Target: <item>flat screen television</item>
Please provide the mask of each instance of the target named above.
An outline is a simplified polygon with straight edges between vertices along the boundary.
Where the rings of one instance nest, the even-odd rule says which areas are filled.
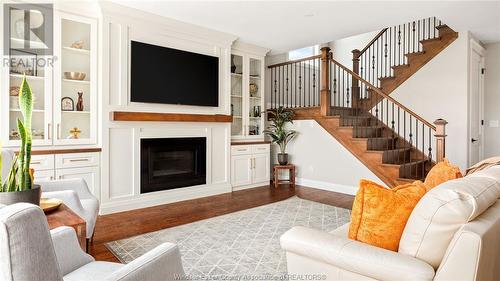
[[[218,57],[211,56],[174,49],[135,41],[131,41],[131,102],[170,104],[202,106],[218,107],[219,79],[219,64]]]

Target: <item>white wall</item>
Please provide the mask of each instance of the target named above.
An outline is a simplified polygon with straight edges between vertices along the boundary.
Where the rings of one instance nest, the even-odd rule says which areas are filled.
[[[288,128],[296,130],[298,134],[295,139],[291,142],[287,148],[290,162],[297,166],[297,182],[302,185],[317,188],[350,194],[356,194],[360,179],[367,179],[372,180],[385,186],[385,184],[332,136],[314,120],[297,120]],[[272,157],[276,157],[278,150],[278,146],[272,145]],[[274,163],[277,163],[276,159],[272,159]]]
[[[340,63],[352,70],[352,50],[356,49],[361,50],[381,31],[375,31],[349,37],[331,42],[328,44],[331,49],[333,54],[333,58]]]
[[[446,148],[446,156],[452,163],[457,165],[463,170],[467,168],[468,134],[468,62],[469,44],[470,36],[468,32],[459,32],[459,38],[456,40],[413,75],[393,92],[391,96],[431,123],[438,118],[442,118],[448,121],[447,129]]]
[[[500,119],[500,48],[500,42],[489,44],[486,45],[486,55],[485,62],[486,66],[485,81],[485,140],[484,155],[485,157],[500,156],[500,127],[497,125]]]

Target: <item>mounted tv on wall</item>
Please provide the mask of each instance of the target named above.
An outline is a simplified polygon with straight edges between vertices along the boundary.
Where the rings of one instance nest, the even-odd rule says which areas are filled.
[[[131,41],[131,102],[167,104],[218,107],[219,85],[219,57],[210,56],[135,41]]]

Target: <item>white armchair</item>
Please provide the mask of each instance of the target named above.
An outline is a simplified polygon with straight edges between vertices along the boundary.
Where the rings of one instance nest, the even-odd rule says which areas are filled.
[[[36,183],[41,185],[43,198],[56,198],[62,200],[69,208],[86,221],[86,227],[87,235],[86,233],[87,243],[93,236],[94,230],[99,210],[99,202],[96,197],[91,194],[86,183],[83,179],[63,179],[65,180],[45,181],[38,181]]]
[[[92,257],[81,250],[74,230],[69,227],[60,227],[49,232],[47,222],[43,213],[39,207],[30,204],[20,203],[0,208],[0,263],[0,280],[20,281],[31,280],[53,280],[57,281],[104,280],[137,281],[182,280],[184,272],[178,247],[174,244],[164,243],[137,259],[126,265],[116,263],[96,261]]]

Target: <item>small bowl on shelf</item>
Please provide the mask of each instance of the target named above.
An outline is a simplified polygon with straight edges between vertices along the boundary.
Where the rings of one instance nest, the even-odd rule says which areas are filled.
[[[85,79],[86,75],[86,73],[80,72],[64,72],[64,76],[66,79],[73,80],[77,80],[81,81]]]

